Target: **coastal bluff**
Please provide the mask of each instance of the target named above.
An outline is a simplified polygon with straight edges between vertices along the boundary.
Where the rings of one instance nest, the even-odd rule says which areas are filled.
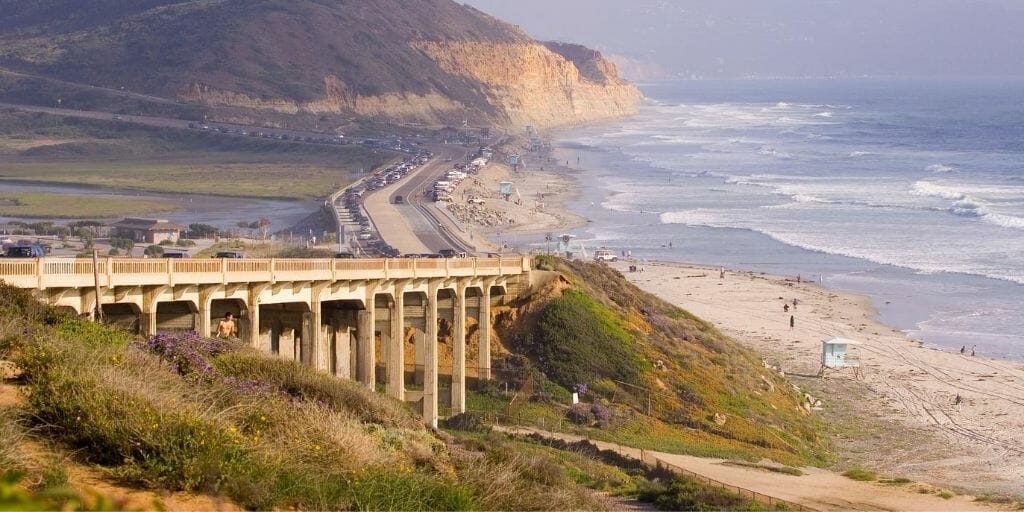
[[[198,109],[215,117],[278,119],[287,124],[320,120],[364,120],[439,125],[484,124],[511,128],[573,125],[632,114],[643,98],[637,87],[619,78],[616,67],[597,52],[578,45],[536,42],[517,27],[450,0],[404,2],[397,0],[251,0],[148,0],[144,2],[43,0],[30,3],[0,2],[6,14],[0,22],[0,70],[13,71],[0,76],[3,101],[18,103],[47,102],[52,94],[87,103],[91,109],[124,108],[124,99],[148,104],[137,109]]]

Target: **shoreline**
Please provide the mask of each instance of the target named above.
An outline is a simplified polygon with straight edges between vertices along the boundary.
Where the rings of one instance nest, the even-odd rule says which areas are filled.
[[[822,403],[820,414],[839,453],[841,466],[865,466],[887,473],[979,493],[1022,494],[1020,482],[1024,480],[1024,364],[950,352],[927,345],[881,323],[868,296],[836,291],[820,285],[752,271],[727,269],[723,280],[715,267],[659,262],[643,264],[644,272],[626,272],[627,263],[612,264],[635,285],[716,325],[721,331],[761,354],[770,366],[778,366],[791,380]],[[821,340],[836,336],[853,338],[864,344],[851,348],[851,358],[859,361],[864,378],[855,379],[851,370],[828,371],[823,379],[815,377],[820,366]],[[797,299],[798,307],[784,313],[782,304]],[[795,328],[789,328],[789,315],[795,316]],[[964,403],[956,405],[956,395],[960,395]]]

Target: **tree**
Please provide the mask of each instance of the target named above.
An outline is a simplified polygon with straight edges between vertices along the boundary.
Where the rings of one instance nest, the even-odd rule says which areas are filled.
[[[130,258],[133,249],[135,245],[134,241],[128,238],[111,238],[110,243],[111,247],[119,249],[125,251]]]
[[[211,225],[198,223],[193,223],[188,226],[188,229],[186,234],[188,238],[193,239],[213,238],[218,234],[219,230],[215,227]]]
[[[265,242],[268,236],[268,232],[271,222],[268,218],[264,217],[260,217],[254,224],[255,227],[259,232],[263,241]]]
[[[77,228],[75,234],[79,237],[83,244],[85,250],[90,250],[94,247],[94,243],[95,235],[94,231],[88,227],[82,226]]]
[[[149,257],[161,257],[164,253],[164,249],[159,245],[150,245],[144,250],[144,254]]]

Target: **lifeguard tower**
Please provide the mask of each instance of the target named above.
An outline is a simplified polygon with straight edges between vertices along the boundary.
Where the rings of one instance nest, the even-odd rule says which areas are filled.
[[[862,378],[862,373],[860,365],[858,361],[848,359],[847,354],[850,346],[861,345],[861,342],[849,339],[836,337],[822,341],[822,361],[818,376],[823,377],[826,370],[840,370],[848,368],[853,369],[854,377],[858,379]]]

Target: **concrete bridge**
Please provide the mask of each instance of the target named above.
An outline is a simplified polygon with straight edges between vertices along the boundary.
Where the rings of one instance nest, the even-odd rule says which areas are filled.
[[[393,398],[421,404],[425,422],[436,427],[439,416],[439,360],[451,365],[450,409],[453,414],[464,412],[468,356],[476,355],[476,364],[469,367],[478,379],[490,379],[491,306],[529,286],[530,257],[519,256],[481,259],[99,259],[95,267],[91,259],[0,259],[0,280],[16,287],[34,290],[44,302],[90,316],[98,308],[104,321],[147,335],[163,330],[193,330],[211,336],[215,321],[231,311],[238,319],[240,337],[259,350],[302,363],[341,378],[354,379],[373,390],[379,382]],[[468,331],[477,342],[467,348]]]

